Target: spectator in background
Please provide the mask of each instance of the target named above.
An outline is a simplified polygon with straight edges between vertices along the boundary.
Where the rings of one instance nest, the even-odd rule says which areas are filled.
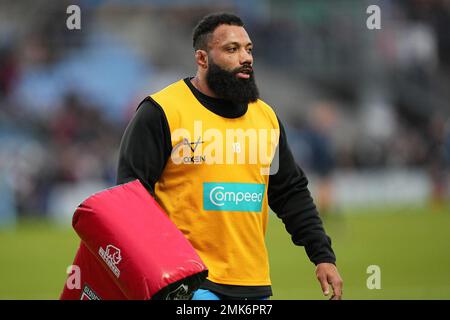
[[[11,92],[15,81],[18,75],[18,65],[17,60],[14,56],[14,49],[10,48],[8,49],[0,49],[0,100],[8,96]]]
[[[324,101],[320,101],[312,106],[309,125],[305,133],[307,141],[311,149],[311,160],[310,165],[312,170],[316,173],[318,178],[317,187],[317,203],[319,211],[323,216],[333,211],[334,195],[332,177],[336,164],[335,154],[332,141],[333,128],[335,127],[337,120],[337,116],[335,108],[332,103]]]
[[[321,215],[326,215],[333,210],[334,202],[334,194],[332,176],[337,164],[337,153],[335,149],[336,145],[332,138],[338,121],[338,113],[333,102],[329,101],[317,101],[309,106],[309,112],[306,116],[294,117],[290,120],[293,120],[287,128],[294,159],[309,171],[313,172],[317,179],[314,183],[316,188],[315,192],[316,204]]]
[[[430,179],[432,184],[431,197],[430,201],[433,209],[439,211],[444,207],[446,195],[448,179],[447,173],[448,165],[447,159],[448,151],[448,134],[445,129],[446,121],[444,117],[440,114],[435,113],[431,118],[429,125],[429,153],[428,151],[429,159],[429,169]]]
[[[445,169],[446,178],[447,184],[446,183],[447,188],[446,193],[446,198],[448,202],[450,199],[450,118],[448,118],[447,121],[445,131],[444,141],[444,145],[443,150],[444,148]]]

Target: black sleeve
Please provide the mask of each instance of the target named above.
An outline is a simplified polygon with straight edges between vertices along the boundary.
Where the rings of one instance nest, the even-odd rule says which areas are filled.
[[[289,147],[287,140],[286,134],[279,119],[280,137],[278,148],[279,156],[279,168],[277,173],[269,177],[268,198],[270,207],[283,222],[289,234],[291,235],[293,243],[300,246],[304,246],[309,259],[315,264],[326,262],[334,264],[336,260],[335,255],[331,247],[331,240],[326,234],[317,210],[307,186],[308,181],[302,169],[296,164]]]
[[[125,183],[137,179],[143,184],[150,193],[154,196],[154,187],[161,174],[170,155],[171,151],[171,141],[170,132],[167,120],[163,111],[159,105],[150,98],[146,98],[139,106],[137,111],[127,127],[121,141],[117,174],[117,184]]]

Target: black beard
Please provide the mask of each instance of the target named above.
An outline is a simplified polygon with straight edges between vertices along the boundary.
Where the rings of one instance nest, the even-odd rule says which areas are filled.
[[[259,97],[259,92],[255,80],[253,70],[250,74],[250,78],[247,79],[239,78],[235,75],[243,69],[247,68],[251,68],[248,64],[230,71],[223,69],[212,61],[212,59],[209,59],[209,68],[206,76],[206,80],[209,87],[218,97],[232,102],[235,104],[246,104],[257,101]]]

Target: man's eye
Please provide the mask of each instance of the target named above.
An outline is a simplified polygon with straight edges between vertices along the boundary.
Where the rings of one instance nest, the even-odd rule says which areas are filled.
[[[230,48],[228,48],[227,51],[231,53],[236,51],[237,49],[234,47]]]

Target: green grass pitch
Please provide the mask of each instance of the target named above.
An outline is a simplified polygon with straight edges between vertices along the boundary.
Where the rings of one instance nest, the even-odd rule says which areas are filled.
[[[364,213],[357,213],[357,210],[346,211],[337,215],[325,217],[324,223],[327,233],[333,238],[333,246],[338,258],[337,264],[344,281],[344,299],[450,299],[450,209],[435,211],[426,208],[404,207],[393,209],[371,209]],[[33,222],[29,221],[20,223],[15,230],[0,230],[0,299],[58,299],[66,278],[65,270],[72,262],[79,242],[74,231],[69,228],[63,228],[44,222]],[[303,248],[294,246],[281,221],[271,214],[266,238],[270,256],[272,281],[274,294],[273,299],[326,299],[322,294],[314,273],[314,266],[309,261]],[[371,265],[378,265],[381,270],[381,289],[368,289],[366,283],[368,276],[367,267]]]

